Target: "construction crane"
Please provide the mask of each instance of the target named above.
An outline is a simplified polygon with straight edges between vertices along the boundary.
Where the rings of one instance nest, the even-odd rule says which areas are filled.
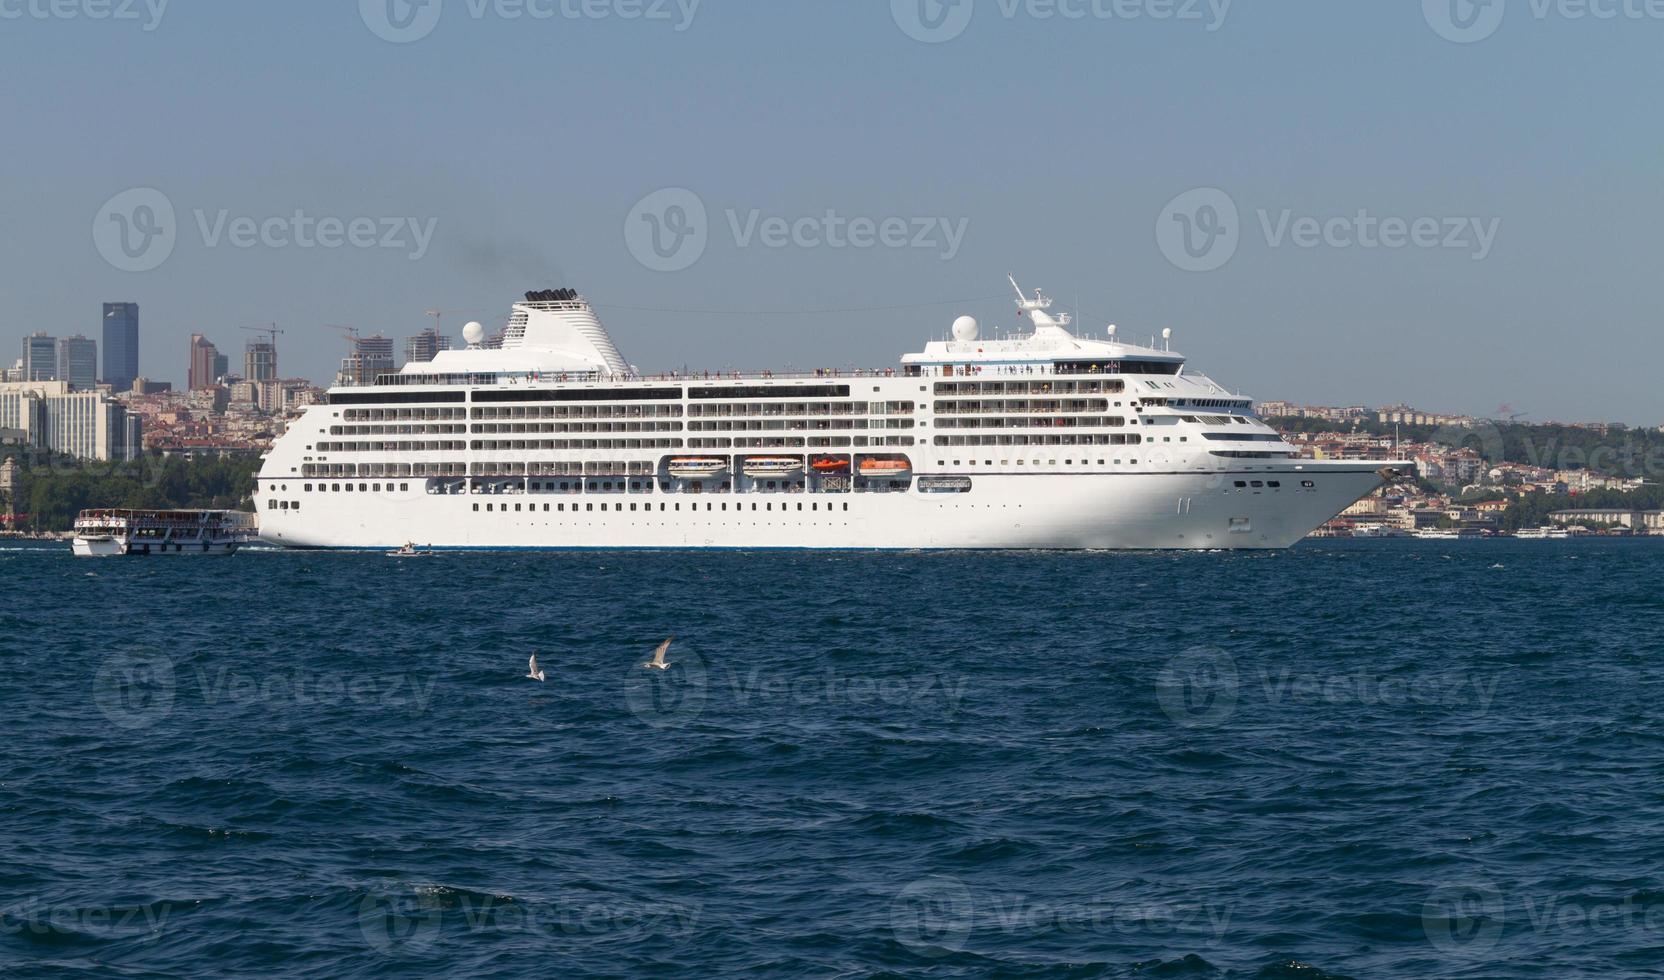
[[[269,340],[270,362],[271,377],[277,377],[277,336],[286,332],[278,327],[276,322],[262,325],[245,325],[238,328],[244,331],[268,335]],[[248,380],[258,380],[253,377]]]
[[[441,318],[448,315],[463,314],[471,314],[479,312],[475,310],[450,310],[430,309],[425,311],[425,315],[433,318],[435,322],[433,328],[436,334],[443,334],[441,326]]]

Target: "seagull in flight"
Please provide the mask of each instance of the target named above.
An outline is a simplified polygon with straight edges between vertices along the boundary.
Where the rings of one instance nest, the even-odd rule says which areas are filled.
[[[656,648],[652,660],[641,665],[645,668],[667,670],[671,666],[666,660],[666,652],[675,638],[673,634]]]
[[[539,668],[536,655],[534,652],[530,657],[529,662],[529,672],[527,678],[541,682],[545,681],[545,672]]]

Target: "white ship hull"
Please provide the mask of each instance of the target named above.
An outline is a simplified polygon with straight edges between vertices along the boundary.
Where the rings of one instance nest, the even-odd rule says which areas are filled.
[[[484,348],[479,324],[464,329],[469,349],[446,351],[365,386],[341,388],[294,420],[266,458],[255,493],[263,540],[282,547],[390,550],[411,541],[437,548],[1268,549],[1288,547],[1385,482],[1387,462],[1307,460],[1252,412],[1250,400],[1190,370],[1172,350],[1074,336],[1041,295],[1017,301],[1034,333],[983,340],[970,317],[955,321],[952,341],[933,341],[891,369],[797,375],[638,374],[627,366],[586,300],[565,289],[530,293],[514,310],[500,348]]]
[[[262,516],[261,539],[283,547],[385,549],[413,539],[436,548],[592,548],[1033,549],[1273,549],[1288,547],[1383,482],[1375,469],[1307,463],[1299,470],[1222,474],[1157,473],[978,476],[970,493],[715,493],[455,494],[329,494],[328,513],[269,511]],[[1282,489],[1235,490],[1235,478],[1251,476],[1257,480],[1282,476]]]

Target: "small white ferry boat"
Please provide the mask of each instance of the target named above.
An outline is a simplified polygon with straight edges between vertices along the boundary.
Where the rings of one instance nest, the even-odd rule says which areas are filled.
[[[188,510],[94,509],[82,511],[75,522],[72,549],[75,556],[86,557],[165,554],[232,554],[257,533],[254,515],[236,511]]]

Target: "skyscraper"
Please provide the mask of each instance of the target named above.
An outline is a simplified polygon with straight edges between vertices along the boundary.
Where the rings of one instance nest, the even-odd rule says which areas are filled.
[[[214,386],[217,376],[217,363],[219,359],[217,348],[201,334],[193,333],[190,337],[188,379],[188,390],[196,390]]]
[[[57,344],[55,338],[43,332],[37,332],[24,338],[23,361],[23,381],[48,381],[57,379]]]
[[[56,379],[68,382],[74,391],[91,391],[96,387],[98,362],[96,341],[78,335],[57,340]]]
[[[438,352],[450,349],[450,338],[429,327],[406,341],[405,357],[406,363],[430,363]]]
[[[378,334],[370,337],[352,337],[352,351],[342,362],[341,370],[337,377],[337,383],[344,385],[373,385],[379,375],[393,373],[396,367],[394,357],[394,340]]]
[[[243,372],[245,380],[253,382],[261,382],[275,379],[277,375],[277,352],[274,344],[269,341],[249,341],[245,348]]]
[[[139,375],[139,306],[135,302],[103,303],[103,380],[117,391],[126,391]]]

